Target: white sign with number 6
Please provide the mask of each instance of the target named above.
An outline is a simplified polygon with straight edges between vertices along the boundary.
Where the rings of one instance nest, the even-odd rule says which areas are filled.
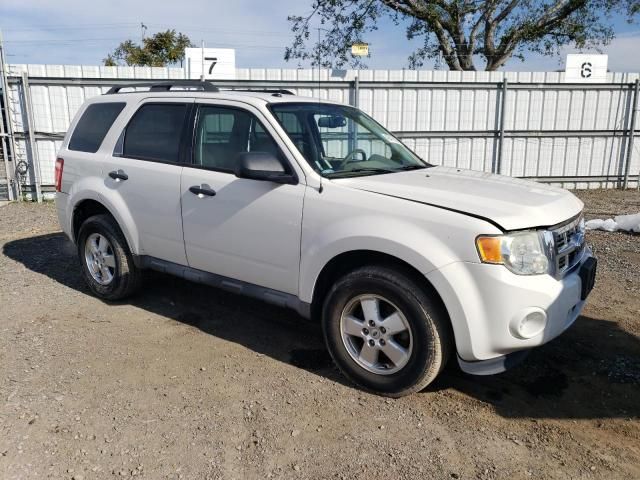
[[[586,54],[568,54],[566,59],[565,76],[564,81],[568,83],[606,83],[607,77],[608,55]]]
[[[235,79],[236,74],[235,59],[235,49],[213,48],[185,48],[185,66],[188,79],[197,79],[204,78],[205,80],[220,79]]]

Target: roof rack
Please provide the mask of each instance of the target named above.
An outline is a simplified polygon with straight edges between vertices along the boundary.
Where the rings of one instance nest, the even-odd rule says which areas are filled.
[[[198,80],[177,80],[175,81],[144,83],[136,83],[117,85],[110,88],[106,93],[107,95],[119,93],[124,88],[149,87],[149,92],[160,91],[168,92],[175,87],[179,87],[197,89],[207,92],[219,92],[219,88],[210,83]]]
[[[295,95],[292,91],[284,89],[231,89],[231,91],[242,92],[266,93],[270,93],[276,95]]]

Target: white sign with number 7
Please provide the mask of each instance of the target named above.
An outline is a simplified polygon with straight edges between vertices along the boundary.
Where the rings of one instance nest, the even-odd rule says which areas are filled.
[[[235,79],[236,75],[235,58],[235,49],[211,48],[187,48],[185,51],[185,66],[188,79],[197,79],[204,78],[205,80],[220,79]]]

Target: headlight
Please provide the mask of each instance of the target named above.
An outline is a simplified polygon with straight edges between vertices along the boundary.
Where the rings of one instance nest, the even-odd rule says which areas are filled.
[[[496,236],[480,236],[475,240],[480,259],[483,263],[502,264],[515,274],[524,275],[530,275],[550,273],[550,260],[552,253],[551,235],[541,231],[528,231]]]

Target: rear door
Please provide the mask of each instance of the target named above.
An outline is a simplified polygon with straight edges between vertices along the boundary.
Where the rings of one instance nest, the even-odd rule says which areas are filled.
[[[287,168],[294,172],[293,164],[286,157],[282,143],[259,110],[240,102],[205,101],[197,105],[191,163],[184,168],[182,176],[182,213],[185,245],[189,265],[198,269],[287,293],[297,294],[303,200],[305,189],[304,182],[292,185],[237,178],[233,172],[236,157],[239,153],[251,151],[268,152],[280,157]],[[206,189],[210,194],[198,194],[198,189]]]
[[[121,134],[113,152],[106,159],[103,171],[105,184],[123,201],[137,230],[140,247],[139,254],[151,256],[183,265],[187,265],[182,233],[180,197],[180,178],[185,158],[184,141],[193,100],[181,98],[177,99],[152,99],[142,102]]]

